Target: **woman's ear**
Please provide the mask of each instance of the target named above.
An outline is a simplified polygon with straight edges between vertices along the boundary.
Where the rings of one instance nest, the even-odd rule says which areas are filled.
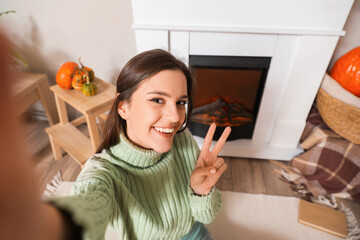
[[[128,102],[124,101],[120,101],[118,107],[118,113],[121,117],[122,118],[126,120],[128,118],[129,114],[129,109],[128,104],[129,106]]]

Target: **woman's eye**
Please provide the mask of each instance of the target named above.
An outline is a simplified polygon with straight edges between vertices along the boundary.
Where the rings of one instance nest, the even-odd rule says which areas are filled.
[[[187,101],[183,100],[179,101],[176,103],[179,105],[185,106],[187,103]]]
[[[163,100],[158,98],[154,98],[149,100],[156,103],[160,103],[158,104],[163,103]]]

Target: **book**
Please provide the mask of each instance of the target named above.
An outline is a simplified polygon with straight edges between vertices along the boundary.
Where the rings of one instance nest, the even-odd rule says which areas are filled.
[[[338,210],[333,209],[327,206],[322,205],[302,200],[301,199],[299,203],[298,216],[298,222],[306,225],[329,233],[339,237],[346,238],[347,234],[348,234],[346,218],[345,213]]]

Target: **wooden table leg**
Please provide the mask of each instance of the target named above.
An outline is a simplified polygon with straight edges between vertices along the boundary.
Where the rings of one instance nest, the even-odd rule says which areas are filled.
[[[50,142],[53,154],[55,160],[58,160],[62,158],[62,151],[59,145],[54,141],[53,137],[49,135]]]
[[[51,126],[59,122],[59,119],[58,114],[56,110],[54,98],[51,95],[51,93],[49,89],[49,85],[46,77],[44,77],[40,82],[37,87],[36,90],[41,102],[48,119],[50,126]]]
[[[55,94],[55,99],[57,110],[59,115],[59,119],[61,124],[64,124],[69,122],[68,116],[66,108],[66,104],[64,100],[63,100]]]
[[[94,113],[90,113],[85,115],[86,117],[88,128],[90,136],[90,137],[92,144],[93,149],[95,152],[97,148],[100,144],[100,140],[99,133],[96,121],[96,116]]]

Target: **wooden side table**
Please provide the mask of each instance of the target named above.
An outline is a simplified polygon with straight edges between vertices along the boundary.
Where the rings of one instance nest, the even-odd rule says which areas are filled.
[[[105,112],[109,110],[114,100],[116,91],[116,87],[111,84],[97,78],[93,80],[99,90],[95,96],[86,96],[81,93],[81,91],[73,90],[65,90],[56,85],[51,86],[50,89],[54,94],[58,113],[60,119],[60,123],[46,129],[49,136],[52,149],[55,160],[61,159],[62,155],[61,148],[82,166],[86,161],[96,150],[100,143],[100,137],[96,119],[101,117]],[[66,108],[66,104],[68,104],[84,115],[70,122]],[[86,121],[88,127],[90,138],[86,137],[79,129],[75,128]]]
[[[49,90],[49,86],[48,79],[46,74],[27,73],[17,73],[14,77],[15,82],[13,86],[13,93],[16,104],[18,109],[17,110],[19,115],[25,111],[37,101],[40,100],[41,102],[50,125],[51,126],[59,122],[58,115],[56,111],[54,98]]]

